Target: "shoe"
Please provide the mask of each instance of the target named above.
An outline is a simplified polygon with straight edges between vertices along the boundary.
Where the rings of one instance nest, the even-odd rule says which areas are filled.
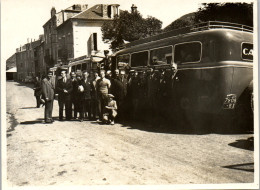
[[[101,122],[101,120],[99,119],[96,120],[97,122]]]
[[[111,125],[114,125],[114,121],[113,122],[112,120]]]
[[[80,119],[80,122],[83,122],[83,119]]]

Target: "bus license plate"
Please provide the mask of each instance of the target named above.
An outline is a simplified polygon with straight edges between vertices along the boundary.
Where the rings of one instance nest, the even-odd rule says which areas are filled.
[[[223,107],[225,109],[234,109],[235,108],[236,100],[236,95],[234,94],[228,94],[224,102]]]

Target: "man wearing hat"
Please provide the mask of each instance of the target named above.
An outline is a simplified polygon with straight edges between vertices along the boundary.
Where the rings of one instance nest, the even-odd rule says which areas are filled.
[[[106,71],[111,69],[111,61],[109,55],[108,57],[109,51],[108,50],[104,50],[104,53],[105,57],[99,62],[100,66],[100,68],[102,68]]]
[[[45,101],[45,110],[44,114],[45,122],[48,123],[52,123],[53,121],[52,117],[53,103],[55,94],[54,91],[54,84],[52,78],[52,73],[50,70],[47,75],[47,77],[42,80],[42,91],[43,97]]]
[[[61,72],[61,76],[62,78],[58,80],[57,85],[58,98],[59,108],[59,120],[62,121],[63,119],[63,110],[65,105],[65,110],[66,120],[71,120],[72,114],[72,110],[71,95],[72,89],[73,91],[73,86],[71,80],[66,77],[67,72],[66,70],[62,70]]]

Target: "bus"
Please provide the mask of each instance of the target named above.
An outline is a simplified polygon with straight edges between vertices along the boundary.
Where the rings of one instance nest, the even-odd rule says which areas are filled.
[[[253,112],[251,108],[253,89],[253,28],[245,25],[223,22],[211,21],[206,23],[202,23],[197,25],[176,30],[139,40],[126,44],[124,48],[113,55],[114,67],[123,70],[127,65],[133,70],[147,70],[151,67],[158,69],[168,69],[175,66],[177,72],[175,76],[172,80],[176,80],[173,94],[176,103],[173,107],[169,117],[175,117],[177,113],[182,113],[183,120],[188,120],[190,124],[194,124],[198,125],[211,122],[224,121],[223,125],[235,126],[242,125],[251,130],[253,125]]]

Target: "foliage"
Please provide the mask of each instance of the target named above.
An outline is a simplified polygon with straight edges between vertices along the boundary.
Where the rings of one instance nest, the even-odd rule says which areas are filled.
[[[253,3],[247,4],[249,3],[202,3],[200,8],[199,8],[197,12],[185,15],[178,19],[173,22],[164,29],[164,31],[167,31],[185,27],[203,22],[212,21],[219,21],[235,23],[242,24],[250,26],[253,26]]]
[[[252,26],[253,26],[253,3],[250,4],[246,3],[203,3],[201,8],[200,6],[199,11],[195,13],[194,22],[197,23],[208,21],[220,21],[236,23]]]
[[[156,34],[160,32],[161,30],[162,22],[159,20],[153,17],[149,16],[148,18],[144,19],[140,13],[138,12],[129,13],[128,11],[122,11],[119,16],[114,18],[113,20],[109,22],[105,22],[101,28],[103,36],[103,40],[109,40],[111,43],[111,49],[114,50],[118,50],[120,46],[124,44],[124,41],[128,41],[130,42],[136,40]]]

